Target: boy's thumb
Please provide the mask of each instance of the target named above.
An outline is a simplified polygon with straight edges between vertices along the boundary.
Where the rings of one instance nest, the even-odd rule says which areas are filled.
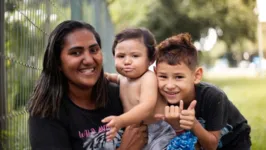
[[[195,100],[193,100],[190,104],[188,108],[188,110],[191,110],[195,108],[197,101]]]

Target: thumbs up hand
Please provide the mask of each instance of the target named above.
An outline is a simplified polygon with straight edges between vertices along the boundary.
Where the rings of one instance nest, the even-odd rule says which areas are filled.
[[[181,110],[180,117],[180,122],[179,120],[180,126],[180,127],[187,130],[191,130],[194,126],[195,122],[195,108],[197,101],[195,100],[193,100],[190,104],[188,108],[189,109],[184,110],[186,109]]]

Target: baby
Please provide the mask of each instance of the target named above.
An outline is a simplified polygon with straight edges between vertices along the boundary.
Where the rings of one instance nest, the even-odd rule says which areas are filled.
[[[138,124],[142,122],[148,123],[150,118],[152,118],[157,99],[157,81],[156,76],[153,72],[148,69],[150,65],[154,62],[156,41],[153,35],[149,30],[142,28],[129,28],[131,29],[126,29],[116,35],[112,50],[115,60],[115,65],[117,72],[121,75],[114,74],[110,74],[106,73],[106,76],[109,81],[118,83],[120,86],[120,95],[125,113],[119,116],[110,116],[103,119],[102,122],[107,123],[107,127],[111,127],[111,130],[107,132],[107,141],[111,140],[115,137],[118,130],[124,127],[134,124]]]

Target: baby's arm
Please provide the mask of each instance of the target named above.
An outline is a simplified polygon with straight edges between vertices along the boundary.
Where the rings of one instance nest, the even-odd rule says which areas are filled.
[[[111,73],[109,73],[105,72],[105,75],[106,79],[110,81],[111,82],[113,82],[119,84],[120,80],[119,76],[120,78],[120,75],[119,74]]]
[[[146,72],[141,78],[141,83],[140,92],[141,90],[140,97],[140,103],[127,112],[119,116],[110,116],[106,118],[102,119],[104,123],[107,123],[107,127],[110,127],[111,129],[107,134],[107,139],[111,140],[112,139],[114,138],[116,133],[120,128],[128,126],[134,124],[138,124],[144,120],[145,120],[153,114],[153,110],[156,104],[157,98],[157,80],[155,74],[152,72]]]
[[[150,71],[148,71],[141,77],[140,94],[139,104],[137,105],[127,112],[121,115],[120,116],[121,120],[123,120],[124,124],[124,126],[127,126],[132,124],[136,124],[147,119],[153,115],[153,113],[157,100],[157,81],[156,77],[154,73]]]

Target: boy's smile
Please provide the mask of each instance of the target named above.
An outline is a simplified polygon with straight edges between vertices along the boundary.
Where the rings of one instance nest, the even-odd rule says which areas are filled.
[[[176,104],[181,100],[182,100],[186,103],[187,102],[189,102],[194,99],[194,92],[195,77],[195,73],[188,68],[187,65],[183,63],[174,65],[170,65],[165,62],[161,62],[159,63],[158,63],[155,70],[158,82],[159,91],[163,97],[167,100],[168,103],[172,104]]]
[[[175,99],[176,97],[180,92],[174,92],[168,91],[164,91],[166,95],[166,97],[168,97],[170,99]]]

